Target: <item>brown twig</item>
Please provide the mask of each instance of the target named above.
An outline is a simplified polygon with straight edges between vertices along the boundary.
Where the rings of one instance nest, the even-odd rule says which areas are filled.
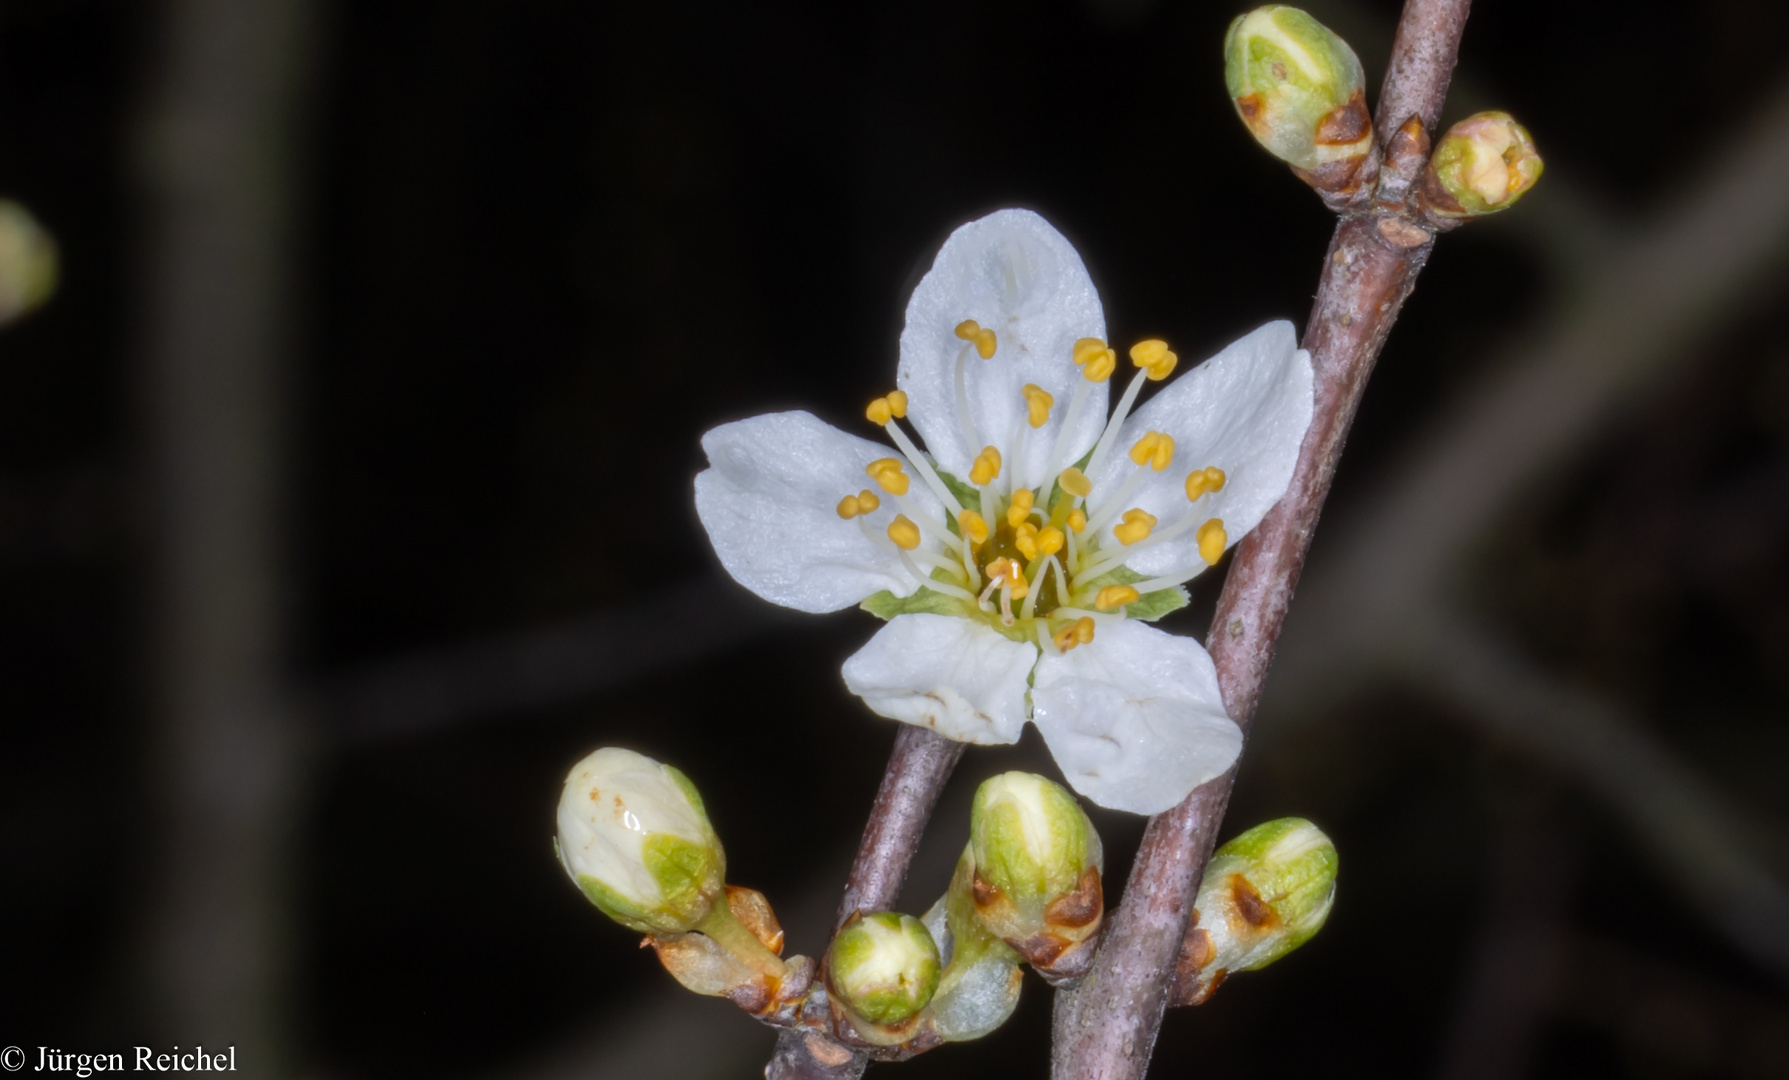
[[[850,873],[835,923],[835,930],[857,912],[889,911],[897,900],[912,857],[939,796],[964,751],[965,744],[943,738],[928,729],[904,724],[899,732]]]
[[[1341,450],[1373,363],[1430,250],[1432,238],[1402,201],[1444,97],[1470,0],[1409,0],[1404,10],[1382,99],[1381,115],[1416,118],[1379,127],[1385,147],[1384,185],[1371,211],[1343,218],[1332,240],[1305,340],[1316,374],[1315,414],[1287,494],[1239,548],[1219,601],[1209,645],[1230,714],[1246,731]],[[1102,948],[1081,988],[1059,994],[1056,1007],[1053,1076],[1058,1080],[1135,1080],[1145,1075],[1190,918],[1192,901],[1229,797],[1234,771],[1194,791],[1181,805],[1151,820]],[[1400,201],[1387,203],[1387,185],[1399,193]]]
[[[834,931],[855,913],[892,909],[928,819],[965,746],[924,728],[902,724],[848,878],[835,923]],[[868,1059],[817,1031],[796,1029],[781,1033],[766,1072],[767,1080],[849,1080],[862,1075]]]

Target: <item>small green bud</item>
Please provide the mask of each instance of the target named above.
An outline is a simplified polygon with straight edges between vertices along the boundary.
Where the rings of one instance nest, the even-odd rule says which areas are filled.
[[[1508,208],[1532,187],[1543,171],[1543,163],[1528,131],[1506,113],[1487,110],[1454,124],[1439,142],[1431,156],[1420,193],[1425,208],[1438,217],[1452,219],[1479,217]]]
[[[564,869],[598,908],[621,925],[643,933],[661,935],[684,933],[698,926],[724,892],[725,857],[696,788],[680,771],[637,753],[619,748],[602,748],[582,760],[568,774],[557,812],[557,850]]]
[[[55,290],[58,274],[58,251],[54,239],[22,205],[8,200],[0,200],[0,325],[11,322],[41,306]]]
[[[926,926],[917,918],[891,911],[854,916],[835,937],[828,955],[828,988],[834,999],[847,1010],[860,1034],[873,1043],[881,1043],[883,1033],[874,1029],[896,1027],[916,1017],[931,1001],[939,983],[941,968],[938,948]]]
[[[1230,973],[1262,968],[1288,954],[1314,936],[1326,920],[1333,904],[1338,858],[1330,839],[1307,820],[1287,817],[1256,826],[1219,848],[1209,863],[1196,900],[1196,925],[1188,934],[1190,956],[1183,954],[1174,999],[1181,1004],[1201,1004]]]
[[[977,917],[987,930],[1019,952],[1052,983],[1076,978],[1090,961],[1103,914],[1102,847],[1097,833],[1070,791],[1038,775],[1010,771],[983,782],[972,804],[971,839],[967,855],[971,862],[971,894]]]
[[[1363,69],[1355,53],[1341,38],[1299,8],[1269,4],[1238,17],[1229,28],[1224,44],[1226,85],[1241,117],[1258,142],[1274,155],[1303,172],[1320,187],[1339,188],[1372,147],[1371,121],[1365,105]]]

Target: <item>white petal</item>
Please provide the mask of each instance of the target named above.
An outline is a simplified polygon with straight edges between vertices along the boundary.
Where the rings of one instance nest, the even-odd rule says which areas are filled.
[[[1027,681],[1039,653],[1035,645],[1011,640],[975,620],[936,614],[908,614],[895,617],[842,666],[847,687],[879,715],[935,730],[939,734],[958,741],[990,745],[1016,742],[1025,722]]]
[[[1034,720],[1071,786],[1100,806],[1143,814],[1159,813],[1177,804],[1201,784],[1224,773],[1241,753],[1242,733],[1224,710],[1213,663],[1199,643],[1132,621],[1102,621],[1092,642],[1061,655],[1043,655],[1038,664],[1032,695]]]
[[[1073,246],[1038,214],[1024,210],[1002,210],[956,229],[909,300],[896,384],[910,395],[910,419],[941,466],[961,478],[984,445],[995,445],[1010,461],[1022,429],[1026,436],[1021,458],[1026,477],[1034,485],[1044,479],[1051,448],[1081,378],[1071,356],[1077,338],[1106,336],[1098,294]],[[970,318],[997,334],[996,356],[984,361],[971,349],[966,361],[966,386],[977,442],[967,444],[958,419],[954,375],[964,343],[954,335],[955,326]],[[1071,463],[1092,447],[1105,423],[1106,386],[1095,384],[1062,455]],[[1022,386],[1036,384],[1056,398],[1050,422],[1039,430],[1028,429]]]
[[[1101,492],[1115,492],[1136,469],[1127,452],[1148,430],[1166,432],[1177,441],[1174,462],[1162,473],[1149,472],[1146,481],[1124,501],[1158,517],[1157,532],[1192,514],[1200,520],[1222,519],[1231,546],[1252,530],[1286,491],[1313,411],[1313,373],[1308,353],[1298,347],[1291,322],[1277,321],[1263,326],[1230,344],[1215,357],[1173,380],[1125,422],[1113,451],[1099,470],[1091,503],[1098,509]],[[1170,574],[1204,566],[1197,551],[1196,527],[1173,540],[1147,547],[1127,562],[1131,568],[1146,575]],[[1226,488],[1190,504],[1185,496],[1185,478],[1192,470],[1212,466],[1226,471]],[[1107,528],[1102,535],[1102,549],[1109,550],[1117,543]]]
[[[739,582],[770,602],[812,613],[836,611],[886,588],[904,597],[919,587],[892,545],[867,538],[858,520],[842,520],[835,509],[843,496],[876,487],[863,470],[874,459],[899,455],[894,449],[841,432],[804,411],[763,415],[717,427],[702,437],[711,467],[695,477],[697,513],[724,567]],[[881,507],[867,519],[875,536],[882,538],[898,510],[892,498],[880,493]],[[906,497],[938,519],[940,505],[916,476]]]

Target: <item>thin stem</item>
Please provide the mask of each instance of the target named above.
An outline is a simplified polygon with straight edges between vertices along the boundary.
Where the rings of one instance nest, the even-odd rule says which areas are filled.
[[[1287,493],[1240,547],[1218,603],[1208,643],[1228,712],[1246,732],[1344,442],[1372,366],[1431,248],[1431,236],[1417,225],[1408,206],[1380,204],[1369,213],[1343,217],[1332,240],[1305,340],[1316,375],[1314,416]],[[1082,988],[1059,993],[1055,1013],[1054,1080],[1140,1080],[1147,1070],[1190,919],[1192,901],[1228,802],[1234,770],[1194,791],[1182,804],[1150,820],[1124,893]],[[1433,126],[1443,98],[1470,0],[1409,0],[1405,7],[1382,99],[1386,109],[1420,117],[1426,129]],[[1381,140],[1396,135],[1389,125],[1380,125]]]
[[[888,910],[895,904],[913,855],[935,804],[964,750],[965,744],[945,739],[928,729],[902,724],[845,888],[835,924],[835,930],[855,913]]]

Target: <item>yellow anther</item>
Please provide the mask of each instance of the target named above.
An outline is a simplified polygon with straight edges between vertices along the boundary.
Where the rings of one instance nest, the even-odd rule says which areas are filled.
[[[1048,420],[1054,401],[1053,395],[1034,384],[1027,383],[1021,390],[1027,404],[1029,425],[1034,429],[1042,427]]]
[[[1002,466],[1002,456],[995,446],[986,446],[977,456],[972,463],[969,476],[971,483],[983,487],[999,476]]]
[[[1059,529],[1052,526],[1047,526],[1037,532],[1036,543],[1037,556],[1047,556],[1052,555],[1062,550],[1066,543],[1065,534]]]
[[[1115,352],[1102,340],[1095,338],[1083,338],[1077,340],[1073,348],[1073,358],[1076,365],[1081,367],[1084,377],[1093,382],[1102,382],[1109,378],[1115,369],[1117,357]]]
[[[997,348],[997,341],[995,332],[989,329],[983,328],[975,335],[974,343],[978,354],[984,360],[993,358]]]
[[[1134,365],[1144,370],[1149,381],[1161,381],[1169,376],[1177,364],[1177,355],[1169,350],[1165,342],[1158,339],[1147,339],[1136,344],[1130,350],[1130,356]]]
[[[986,522],[979,513],[966,509],[959,512],[957,519],[962,534],[970,540],[972,544],[979,545],[985,542],[989,534],[989,530]]]
[[[1074,363],[1078,366],[1082,366],[1100,355],[1111,352],[1109,347],[1102,339],[1088,337],[1079,339],[1072,345],[1072,355]]]
[[[1013,493],[1011,503],[1006,512],[1008,524],[1015,529],[1029,518],[1034,506],[1034,493],[1029,489],[1021,489]]]
[[[1157,472],[1164,471],[1172,462],[1175,445],[1173,438],[1165,433],[1149,431],[1134,445],[1129,454],[1132,461],[1139,466],[1149,465]]]
[[[1074,533],[1079,534],[1085,530],[1087,521],[1086,514],[1082,509],[1077,507],[1071,511],[1066,522]]]
[[[960,339],[974,344],[977,352],[982,359],[990,359],[996,353],[997,339],[994,331],[981,327],[975,320],[965,320],[955,327],[954,334]]]
[[[1084,497],[1090,494],[1092,487],[1090,479],[1078,468],[1071,466],[1059,474],[1058,481],[1064,491],[1073,496]]]
[[[866,408],[865,413],[867,419],[879,426],[886,426],[892,419],[906,417],[908,398],[904,391],[895,390],[883,397],[872,400]]]
[[[1023,567],[1014,559],[1002,557],[991,560],[984,569],[992,586],[1004,586],[1010,589],[1010,596],[1014,599],[1021,599],[1028,594],[1028,585],[1024,576]]]
[[[1140,594],[1137,589],[1128,585],[1110,585],[1102,588],[1097,595],[1095,601],[1095,607],[1103,613],[1139,600]]]
[[[871,478],[886,492],[899,496],[905,494],[910,486],[910,478],[904,474],[901,459],[885,458],[871,462],[866,468],[866,474]]]
[[[1226,484],[1226,475],[1222,470],[1212,466],[1203,469],[1195,470],[1187,476],[1185,488],[1188,499],[1195,501],[1207,493],[1221,491]]]
[[[1037,525],[1027,521],[1017,526],[1013,539],[1014,546],[1028,561],[1038,557],[1038,548],[1036,540],[1038,533]]]
[[[848,520],[855,518],[864,512],[861,506],[861,501],[857,495],[847,495],[840,500],[837,507],[837,513],[841,519]]]
[[[1227,534],[1221,519],[1214,518],[1209,520],[1198,528],[1195,534],[1201,556],[1208,565],[1215,565],[1222,557],[1228,544]]]
[[[887,528],[888,538],[903,550],[913,550],[919,546],[921,538],[919,527],[904,515],[897,515]]]
[[[1156,518],[1140,508],[1134,508],[1124,513],[1120,524],[1114,526],[1113,533],[1122,545],[1128,546],[1136,543],[1148,537],[1157,522]]]
[[[1094,639],[1095,627],[1093,619],[1088,616],[1083,616],[1065,627],[1053,637],[1053,642],[1060,651],[1067,652],[1078,646],[1090,643]]]
[[[858,504],[858,514],[865,515],[872,513],[878,509],[880,505],[879,497],[872,491],[866,489],[859,492],[857,496]]]

